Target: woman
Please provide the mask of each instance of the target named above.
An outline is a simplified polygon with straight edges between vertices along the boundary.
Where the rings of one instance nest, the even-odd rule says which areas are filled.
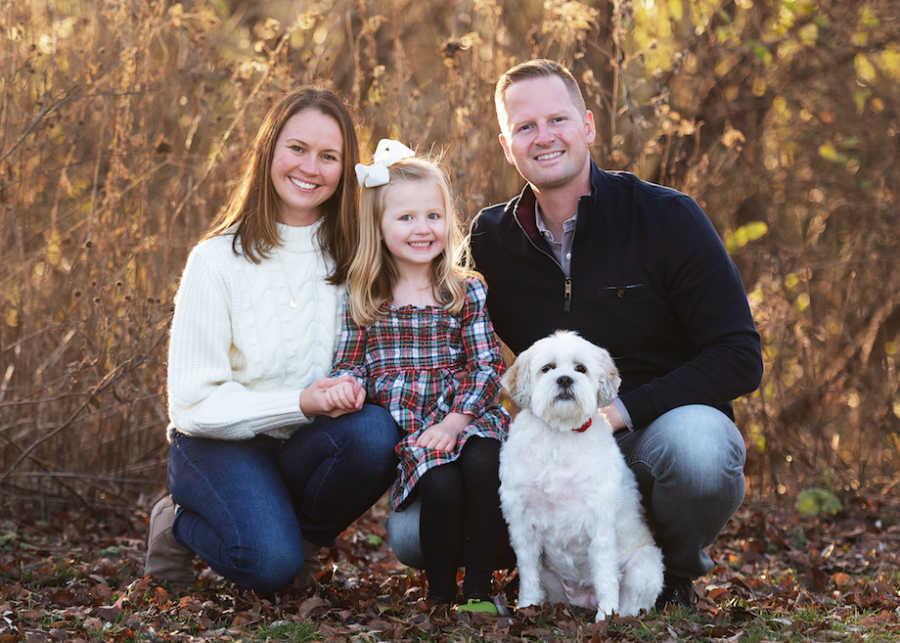
[[[382,495],[394,478],[396,425],[383,408],[363,404],[365,393],[358,384],[350,401],[332,403],[326,391],[342,380],[327,378],[340,325],[342,286],[357,240],[355,164],[359,148],[350,116],[340,100],[330,91],[308,88],[287,95],[268,112],[257,135],[242,178],[231,199],[206,236],[190,253],[175,301],[168,361],[169,434],[168,495],[152,510],[145,571],[179,586],[192,581],[191,558],[196,552],[212,569],[243,587],[266,593],[286,586],[317,553]]]

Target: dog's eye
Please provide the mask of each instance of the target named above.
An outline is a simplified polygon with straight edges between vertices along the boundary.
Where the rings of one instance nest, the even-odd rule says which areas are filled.
[[[556,367],[555,363],[549,363],[545,365],[540,369],[541,374],[542,373],[546,373],[556,368]]]
[[[576,372],[582,373],[586,373],[587,369],[585,365],[580,363],[576,363],[575,367],[574,367]]]

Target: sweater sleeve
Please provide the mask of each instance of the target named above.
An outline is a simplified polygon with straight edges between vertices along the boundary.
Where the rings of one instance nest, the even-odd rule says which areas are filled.
[[[451,411],[477,416],[497,398],[500,386],[500,377],[504,370],[504,364],[499,343],[496,338],[486,307],[486,288],[478,279],[470,279],[467,288],[467,299],[461,314],[461,334],[465,365],[462,373],[463,377],[452,404]]]
[[[365,355],[367,336],[366,330],[354,321],[350,311],[349,293],[345,298],[342,319],[342,326],[331,372],[331,377],[337,377],[348,374],[358,379],[363,385],[367,387],[367,370],[365,362]]]
[[[739,274],[712,224],[697,204],[686,195],[680,195],[668,204],[672,216],[662,218],[655,238],[658,242],[653,250],[661,255],[668,304],[687,333],[686,339],[697,349],[693,357],[668,373],[620,395],[621,399],[631,417],[635,427],[645,426],[660,415],[676,407],[691,404],[727,405],[730,401],[758,388],[762,374],[760,339],[755,327]]]
[[[229,353],[232,345],[230,299],[227,281],[199,251],[197,247],[189,256],[175,299],[175,310],[171,329],[167,383],[169,412],[172,427],[194,436],[219,439],[236,440],[252,438],[258,433],[309,421],[299,409],[299,390],[280,389],[254,392],[233,379]]]

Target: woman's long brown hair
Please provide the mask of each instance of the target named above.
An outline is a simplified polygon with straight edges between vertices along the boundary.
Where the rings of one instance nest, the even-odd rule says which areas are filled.
[[[339,284],[344,282],[357,245],[357,205],[358,187],[354,175],[354,167],[359,159],[359,146],[352,118],[346,106],[334,93],[326,89],[307,87],[295,91],[285,96],[268,111],[260,127],[246,160],[242,176],[226,205],[213,222],[204,238],[208,238],[227,233],[234,233],[232,245],[234,252],[256,263],[268,257],[270,251],[281,244],[276,225],[279,199],[271,180],[271,165],[276,142],[283,126],[293,115],[305,109],[315,109],[335,119],[340,128],[343,140],[342,163],[342,178],[334,193],[322,206],[322,224],[318,233],[321,250],[334,260],[334,269],[328,277],[330,283]]]

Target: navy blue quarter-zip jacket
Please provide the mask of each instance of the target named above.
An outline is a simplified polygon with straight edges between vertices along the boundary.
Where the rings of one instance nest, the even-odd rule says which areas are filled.
[[[484,208],[473,221],[470,244],[477,270],[483,274],[488,286],[487,306],[497,334],[515,354],[557,329],[573,330],[612,353],[622,377],[620,396],[637,430],[670,409],[689,404],[704,404],[716,407],[733,419],[732,400],[758,388],[762,373],[760,339],[754,325],[741,279],[708,217],[690,197],[671,189],[645,182],[628,173],[603,171],[591,162],[591,195],[580,198],[568,279],[535,224],[535,197],[529,185],[508,203]]]

